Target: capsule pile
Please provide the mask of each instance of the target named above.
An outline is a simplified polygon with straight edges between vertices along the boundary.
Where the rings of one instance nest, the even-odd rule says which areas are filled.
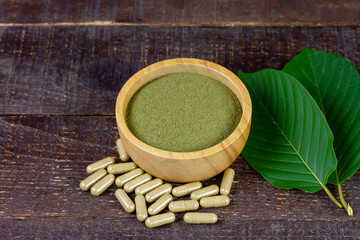
[[[174,213],[181,212],[186,212],[183,218],[184,222],[190,224],[212,224],[217,222],[218,217],[215,213],[189,212],[190,211],[195,211],[200,207],[204,208],[223,207],[230,205],[229,195],[235,174],[235,171],[231,168],[227,168],[224,172],[220,188],[215,184],[204,187],[201,182],[194,182],[181,185],[173,188],[171,184],[165,183],[159,178],[152,179],[151,175],[146,173],[133,162],[126,162],[130,159],[122,143],[121,139],[117,139],[116,144],[120,158],[124,163],[115,163],[114,157],[108,157],[87,166],[86,171],[90,174],[87,178],[80,182],[80,189],[84,191],[90,190],[91,194],[95,196],[99,196],[114,183],[120,188],[115,191],[115,196],[126,212],[131,213],[136,210],[136,215],[138,220],[145,223],[146,227],[153,228],[174,222],[176,218]],[[183,197],[190,194],[190,200],[177,200],[173,198]],[[134,192],[136,195],[134,201],[130,198],[128,194]],[[170,212],[165,213],[160,213],[167,208]]]

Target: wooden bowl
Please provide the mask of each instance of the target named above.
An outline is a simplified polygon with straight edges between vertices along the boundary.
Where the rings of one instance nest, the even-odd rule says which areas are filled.
[[[147,67],[139,71],[128,80],[119,93],[116,104],[116,119],[119,132],[125,148],[129,155],[135,163],[145,171],[156,177],[166,180],[176,182],[188,182],[205,180],[214,176],[226,169],[239,155],[245,144],[249,134],[251,122],[252,110],[251,100],[247,89],[237,76],[225,68],[217,64],[203,60],[187,58],[177,58],[158,62]],[[208,76],[221,82],[234,92],[238,99],[242,107],[242,115],[239,123],[233,133],[220,143],[212,147],[203,150],[192,152],[171,152],[155,148],[143,142],[134,136],[128,128],[125,119],[125,112],[128,103],[137,90],[150,81],[164,75],[177,72],[187,72],[196,73]]]

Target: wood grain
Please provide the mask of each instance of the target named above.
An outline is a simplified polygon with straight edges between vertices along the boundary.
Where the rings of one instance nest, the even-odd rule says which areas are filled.
[[[59,1],[54,0],[50,1],[40,0],[26,1],[0,1],[0,23],[41,24],[77,24],[81,23],[90,24],[111,24],[115,23],[128,24],[175,25],[194,25],[219,26],[226,25],[259,26],[329,26],[360,25],[360,1],[354,0],[314,1],[308,0],[304,1],[272,0],[267,1],[261,0],[215,0],[211,1],[205,0],[162,0],[158,1],[142,0],[97,0],[91,1],[81,0],[73,1],[65,0]]]
[[[65,218],[46,218],[22,220],[23,219],[0,219],[0,232],[2,236],[6,236],[11,239],[27,239],[31,238],[42,239],[136,239],[155,239],[159,240],[178,239],[189,239],[193,238],[200,239],[294,239],[358,239],[360,226],[360,221],[347,221],[335,222],[321,220],[316,222],[303,220],[298,221],[276,220],[242,220],[242,219],[231,221],[221,220],[216,224],[212,226],[196,225],[186,225],[180,218],[170,225],[155,229],[146,229],[142,223],[133,220],[135,216],[129,218],[78,218],[76,222]]]
[[[343,209],[336,208],[323,191],[308,193],[297,190],[283,190],[272,187],[240,157],[232,165],[236,172],[235,180],[230,197],[232,201],[228,207],[213,209],[221,218],[216,225],[199,226],[187,225],[181,220],[182,214],[177,214],[178,219],[174,224],[151,230],[136,220],[136,215],[124,212],[114,196],[115,185],[99,198],[79,189],[79,182],[87,176],[85,166],[108,155],[117,156],[115,141],[118,135],[114,113],[116,96],[128,78],[147,65],[162,60],[179,57],[199,58],[215,62],[235,73],[240,69],[246,72],[252,72],[265,68],[282,68],[304,45],[338,54],[346,58],[360,70],[360,2],[355,0],[314,1],[260,0],[212,0],[162,0],[158,1],[142,0],[47,1],[43,0],[0,1],[0,239],[91,239],[95,238],[118,239],[187,239],[191,238],[204,239],[301,239],[305,238],[326,239],[360,239],[360,171],[343,184],[345,197],[354,209],[355,217],[349,218]],[[221,182],[221,175],[204,182],[204,186]],[[335,193],[335,186],[328,186]]]
[[[338,209],[322,190],[312,194],[297,190],[283,190],[272,187],[258,174],[251,169],[241,157],[232,166],[236,172],[234,184],[230,195],[231,203],[227,208],[210,209],[221,217],[219,223],[211,226],[188,226],[181,220],[182,214],[177,214],[178,220],[171,225],[154,230],[150,230],[136,220],[135,214],[127,214],[121,207],[114,196],[115,186],[99,197],[94,197],[88,192],[84,192],[79,189],[79,182],[87,176],[85,169],[88,164],[105,156],[117,156],[115,141],[117,134],[115,118],[110,116],[2,116],[0,122],[0,236],[7,238],[37,238],[110,238],[127,237],[137,239],[167,239],[171,237],[175,239],[194,237],[217,239],[222,237],[237,238],[302,238],[306,237],[329,238],[343,238],[356,239],[360,233],[360,205],[360,171],[343,184],[344,193],[347,200],[351,203],[356,216],[350,219],[342,209]],[[204,182],[204,185],[220,184],[221,175]],[[335,192],[335,188],[330,185],[330,190]]]
[[[79,27],[0,27],[0,114],[5,115],[11,114],[110,115],[114,114],[116,96],[127,79],[147,65],[162,60],[179,57],[188,57],[204,59],[220,64],[236,74],[240,68],[245,72],[252,72],[266,68],[280,69],[294,56],[301,51],[303,45],[339,54],[353,63],[360,69],[360,27],[195,27],[157,27],[135,26],[109,27],[81,26]]]

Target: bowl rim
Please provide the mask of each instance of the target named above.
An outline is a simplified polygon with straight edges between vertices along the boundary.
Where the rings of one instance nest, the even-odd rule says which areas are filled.
[[[128,79],[119,92],[116,102],[115,110],[116,120],[119,132],[122,132],[131,143],[146,152],[163,158],[180,160],[201,158],[213,155],[226,148],[231,147],[231,145],[247,131],[251,124],[252,108],[251,98],[247,89],[243,83],[233,72],[218,64],[205,60],[193,58],[173,58],[154,63],[140,70]],[[171,65],[179,65],[177,64],[190,65],[195,65],[207,68],[218,73],[219,73],[233,84],[239,92],[242,99],[241,99],[235,94],[241,103],[242,111],[242,115],[238,124],[232,133],[225,139],[219,143],[206,149],[190,152],[174,152],[156,148],[143,142],[134,135],[127,126],[125,119],[125,114],[123,114],[123,108],[121,103],[125,100],[131,87],[135,85],[142,77],[151,72],[160,68]],[[130,98],[137,92],[137,89]],[[126,111],[127,103],[124,112]],[[140,86],[141,87],[147,83]]]

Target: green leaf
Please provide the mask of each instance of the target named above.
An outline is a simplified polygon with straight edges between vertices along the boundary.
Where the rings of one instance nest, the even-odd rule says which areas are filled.
[[[313,97],[325,115],[329,125],[334,135],[334,147],[338,162],[337,170],[329,177],[329,183],[336,184],[340,184],[350,177],[356,172],[360,165],[360,76],[355,66],[345,59],[335,54],[314,50],[304,47],[303,51],[292,59],[282,70],[294,76],[309,92]]]
[[[239,76],[249,90],[253,105],[252,128],[242,155],[250,165],[264,177],[268,182],[276,187],[285,189],[296,188],[310,192],[314,192],[325,187],[329,175],[335,170],[337,162],[333,148],[333,136],[324,116],[315,101],[306,90],[294,77],[281,71],[267,69],[251,74],[239,72]]]

